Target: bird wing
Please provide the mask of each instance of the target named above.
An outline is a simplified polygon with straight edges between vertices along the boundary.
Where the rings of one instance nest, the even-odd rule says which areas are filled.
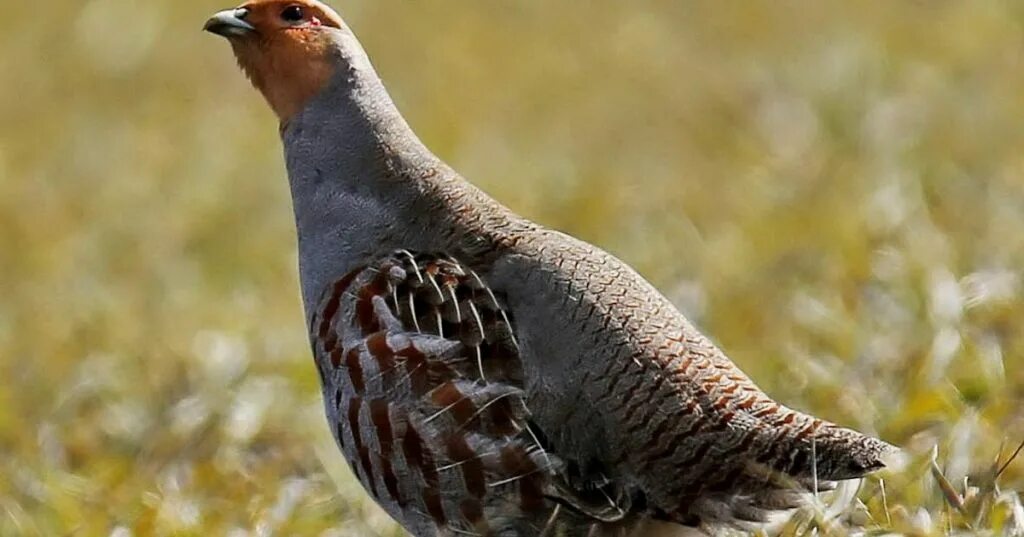
[[[517,243],[516,250],[489,275],[497,288],[508,290],[508,303],[517,323],[528,381],[541,384],[541,389],[531,389],[531,410],[537,423],[551,435],[551,445],[564,459],[582,469],[585,478],[619,482],[635,507],[643,504],[650,513],[687,525],[762,521],[770,511],[793,507],[804,492],[829,486],[829,481],[856,478],[882,466],[880,457],[892,448],[883,442],[790,409],[771,400],[659,292],[623,262],[593,246],[560,233],[543,230]]]
[[[493,534],[552,535],[561,519],[571,519],[585,525],[616,521],[624,517],[627,509],[614,499],[615,492],[599,485],[576,491],[564,478],[566,462],[543,447],[542,433],[532,426],[523,386],[523,372],[518,343],[501,298],[474,272],[450,256],[398,251],[353,270],[325,290],[310,320],[310,336],[323,387],[326,411],[335,437],[352,470],[370,494],[414,535],[489,535]]]

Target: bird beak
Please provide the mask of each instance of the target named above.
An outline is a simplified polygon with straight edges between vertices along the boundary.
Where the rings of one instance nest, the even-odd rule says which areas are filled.
[[[242,36],[254,31],[255,27],[243,20],[248,14],[248,10],[242,8],[221,11],[212,16],[205,24],[203,30],[225,37]]]

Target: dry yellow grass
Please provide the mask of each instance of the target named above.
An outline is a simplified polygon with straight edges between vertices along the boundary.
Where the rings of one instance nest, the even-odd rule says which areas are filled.
[[[1024,436],[1024,41],[1023,4],[1007,1],[878,3],[602,1],[563,6],[548,2],[354,0],[335,4],[359,34],[409,120],[431,147],[476,183],[520,212],[601,245],[633,264],[667,293],[773,395],[796,407],[881,436],[907,449],[906,464],[867,481],[842,509],[799,512],[783,533],[1024,533],[1024,456],[997,472]],[[207,15],[224,6],[211,1],[55,0],[5,5],[0,27],[0,456],[0,535],[313,535],[399,535],[350,477],[326,432],[298,301],[291,216],[274,121],[235,67],[225,43],[198,31]]]

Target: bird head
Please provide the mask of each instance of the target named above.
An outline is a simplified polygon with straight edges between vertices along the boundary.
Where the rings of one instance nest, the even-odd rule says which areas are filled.
[[[338,14],[326,5],[316,0],[252,0],[240,6],[216,13],[205,23],[204,30],[225,37],[230,43],[240,66],[283,123],[302,110],[307,102],[315,96],[328,84],[340,64],[337,46],[339,34],[348,32]]]

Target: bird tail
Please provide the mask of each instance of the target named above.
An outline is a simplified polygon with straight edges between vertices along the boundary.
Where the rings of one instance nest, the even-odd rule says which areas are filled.
[[[837,481],[857,479],[886,466],[886,461],[899,450],[886,442],[778,405],[777,412],[764,418],[760,447],[748,453],[744,460],[736,460],[738,476],[725,486],[718,488],[711,486],[695,497],[693,503],[679,512],[669,514],[671,519],[679,523],[720,524],[743,527],[747,524],[768,522],[776,512],[793,509],[805,504],[810,494],[835,489]]]
[[[809,447],[806,441],[797,449],[810,450],[809,463],[798,469],[800,475],[833,481],[859,478],[886,466],[886,461],[899,449],[883,441],[855,431],[822,421],[821,425],[811,438]]]

